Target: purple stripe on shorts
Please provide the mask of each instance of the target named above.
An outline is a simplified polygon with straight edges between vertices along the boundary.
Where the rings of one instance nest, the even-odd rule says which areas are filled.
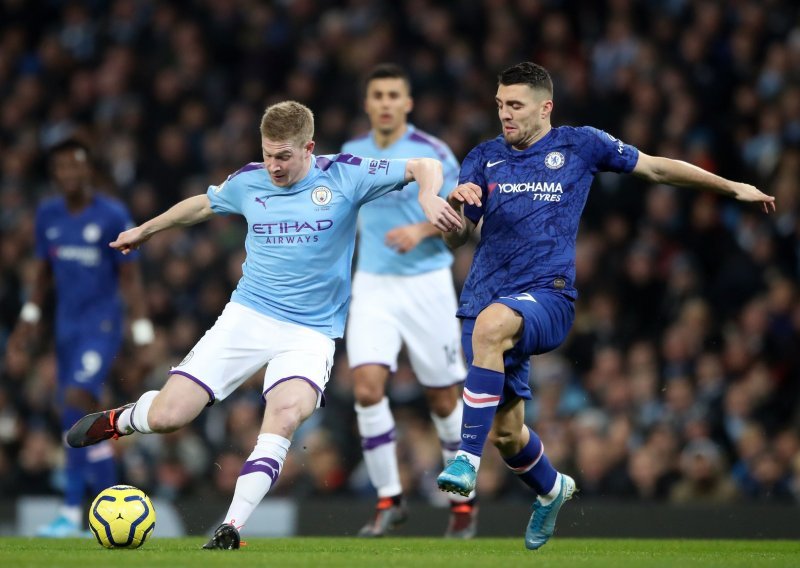
[[[393,442],[396,438],[396,431],[394,427],[389,431],[380,435],[372,437],[362,437],[361,442],[362,450],[371,450],[383,445]]]
[[[441,446],[443,450],[450,451],[458,451],[458,450],[460,446],[460,441],[450,442],[446,442],[440,439]]]
[[[240,477],[251,473],[261,472],[269,476],[273,484],[275,483],[280,472],[280,466],[276,460],[267,457],[257,458],[257,459],[245,462],[240,472]]]
[[[279,384],[286,381],[294,379],[300,379],[305,381],[311,386],[318,392],[319,392],[321,397],[320,406],[323,407],[325,406],[325,398],[324,393],[320,387],[307,377],[301,376],[291,376],[280,379],[274,383],[267,389],[262,393],[262,397],[266,405],[266,398],[268,393]]]
[[[211,406],[215,401],[215,396],[211,388],[199,379],[183,371],[177,370],[171,370],[169,373],[170,375],[175,374],[183,376],[191,380],[203,388],[207,393],[209,397],[209,402],[206,406]]]

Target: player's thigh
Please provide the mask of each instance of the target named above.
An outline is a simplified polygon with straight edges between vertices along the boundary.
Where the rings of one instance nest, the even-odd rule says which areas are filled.
[[[401,338],[394,312],[396,306],[389,291],[383,284],[386,279],[365,273],[357,273],[354,279],[352,297],[346,333],[346,345],[349,364],[351,368],[372,364],[385,366],[393,373],[397,367],[397,359],[401,346]]]
[[[330,373],[333,363],[335,344],[331,339],[317,332],[304,327],[291,324],[286,324],[282,333],[282,339],[279,345],[275,346],[276,353],[270,360],[264,376],[263,397],[267,398],[270,392],[280,385],[288,381],[300,380],[306,383],[317,393],[316,406],[324,405],[323,392],[330,377]]]
[[[529,356],[548,352],[558,347],[564,340],[568,334],[574,320],[575,311],[573,302],[560,293],[547,290],[537,290],[513,296],[500,298],[496,302],[511,308],[523,317],[523,326],[521,336],[514,346],[513,351],[519,352],[521,356]]]
[[[440,388],[449,386],[463,381],[466,374],[463,355],[460,346],[461,328],[459,320],[455,316],[457,302],[449,270],[438,270],[415,279],[414,285],[409,288],[408,306],[399,323],[402,338],[406,346],[412,367],[420,383],[427,387]]]
[[[180,375],[202,387],[208,395],[209,404],[226,398],[245,381],[265,365],[269,359],[272,345],[280,336],[279,323],[237,303],[229,302],[214,324],[195,345],[181,362],[170,370],[170,375]]]
[[[62,393],[69,389],[79,389],[90,393],[96,398],[100,396],[105,381],[120,347],[122,339],[120,334],[99,334],[88,336],[76,336],[69,338],[56,340],[57,360],[59,383],[59,388]]]

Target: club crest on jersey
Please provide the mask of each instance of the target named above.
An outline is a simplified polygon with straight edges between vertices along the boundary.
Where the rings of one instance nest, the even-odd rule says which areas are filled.
[[[565,158],[563,154],[559,152],[554,151],[547,154],[544,161],[546,167],[553,170],[561,168],[565,162]]]
[[[311,193],[311,198],[313,203],[318,206],[323,206],[327,205],[331,202],[332,198],[332,192],[328,187],[324,186],[318,186],[313,189]]]
[[[84,227],[82,235],[85,241],[91,243],[97,242],[101,236],[101,228],[97,224],[93,223],[89,223]]]

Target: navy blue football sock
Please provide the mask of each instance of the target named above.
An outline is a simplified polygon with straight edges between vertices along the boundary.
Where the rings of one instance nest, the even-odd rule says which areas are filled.
[[[463,395],[464,404],[462,420],[460,450],[481,457],[503,390],[505,377],[503,373],[483,368],[472,366],[469,370],[465,383]]]
[[[557,472],[553,467],[544,453],[543,445],[537,434],[529,428],[530,440],[516,456],[504,458],[507,465],[521,480],[529,486],[539,495],[546,495],[552,490],[556,480]]]

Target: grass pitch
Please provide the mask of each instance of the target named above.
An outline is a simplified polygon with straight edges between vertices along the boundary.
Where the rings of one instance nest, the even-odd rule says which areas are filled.
[[[533,566],[540,568],[598,567],[621,568],[662,567],[666,568],[709,567],[800,567],[800,541],[647,540],[555,538],[538,552],[524,550],[523,539],[477,539],[465,542],[416,538],[390,538],[371,540],[338,538],[247,539],[247,545],[238,551],[208,551],[200,549],[206,538],[159,539],[155,537],[138,550],[105,550],[92,539],[49,540],[26,538],[0,538],[0,566],[11,568],[89,568],[104,566],[116,568],[139,567],[197,568],[274,566],[279,567],[307,566],[314,567],[375,567],[408,566],[416,568],[443,568]]]

